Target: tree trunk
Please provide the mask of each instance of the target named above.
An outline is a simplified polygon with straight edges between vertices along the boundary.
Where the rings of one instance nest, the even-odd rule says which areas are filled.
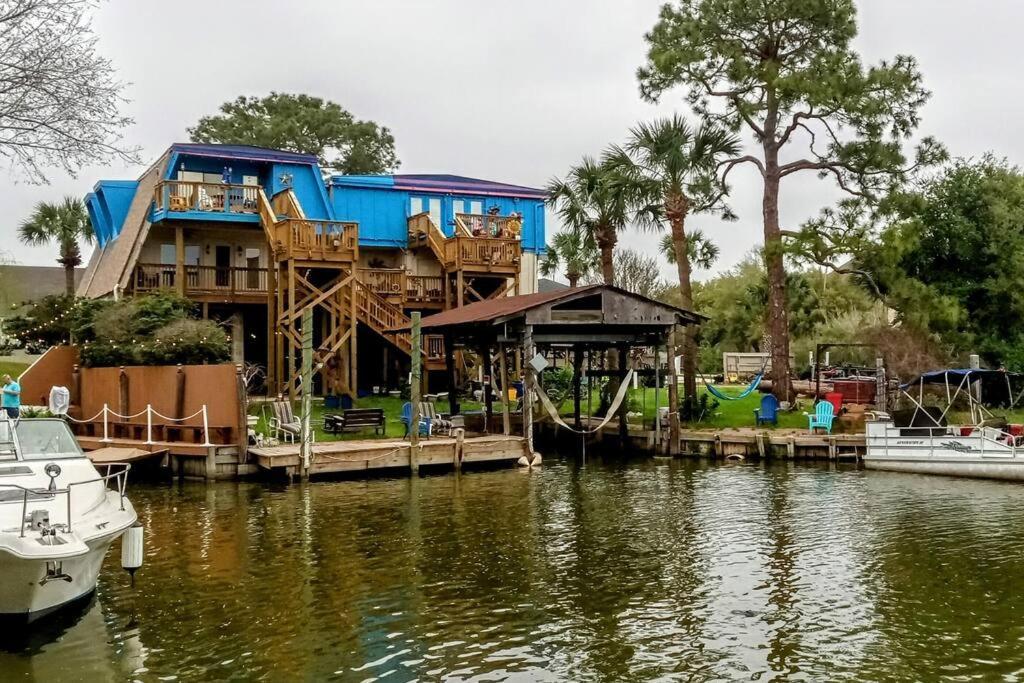
[[[766,158],[763,197],[763,212],[766,268],[768,284],[768,315],[771,340],[772,380],[772,393],[781,401],[791,401],[791,386],[789,370],[789,340],[788,317],[782,237],[780,231],[778,201],[780,180],[777,151],[766,151]]]
[[[574,274],[567,274],[568,283],[570,288],[574,288],[578,286],[578,282],[580,277],[578,274],[572,273]]]
[[[74,297],[76,289],[75,284],[75,267],[72,265],[64,265],[65,277],[65,284],[66,294],[70,297]]]
[[[676,261],[682,307],[692,311],[693,305],[691,276],[692,268],[689,260],[688,239],[685,230],[685,218],[688,211],[687,203],[685,197],[667,201],[666,214],[670,221],[673,249]],[[683,329],[683,361],[682,365],[683,377],[683,398],[684,414],[692,416],[697,394],[696,385],[696,351],[695,326],[689,325]]]

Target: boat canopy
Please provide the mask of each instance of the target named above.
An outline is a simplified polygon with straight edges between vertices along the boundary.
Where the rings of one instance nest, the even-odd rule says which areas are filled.
[[[951,368],[926,372],[908,382],[901,385],[901,390],[920,384],[960,384],[966,376],[972,382],[976,380],[983,381],[997,378],[1005,382],[1008,379],[1017,379],[1022,376],[1017,373],[1011,373],[1005,370],[961,368]]]

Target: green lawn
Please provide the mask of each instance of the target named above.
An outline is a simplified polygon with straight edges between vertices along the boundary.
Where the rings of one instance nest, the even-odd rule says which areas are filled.
[[[17,378],[19,376],[29,367],[30,364],[12,361],[0,361],[0,375],[9,374],[13,377]]]
[[[355,408],[382,408],[385,414],[386,434],[382,437],[371,429],[362,430],[357,432],[347,432],[337,435],[323,432],[323,423],[324,407],[322,398],[315,398],[312,403],[311,423],[315,432],[315,441],[320,442],[325,441],[402,437],[405,428],[400,421],[402,405],[406,402],[405,399],[379,396],[363,397],[355,401]],[[261,417],[256,430],[264,434],[269,434],[269,417],[273,415],[269,401],[250,404],[249,413]],[[476,402],[463,400],[461,404],[464,411],[480,410],[481,404]],[[438,405],[439,412],[445,412],[447,404]],[[294,401],[294,411],[299,412],[299,401]],[[500,411],[500,404],[495,403],[495,410]],[[340,412],[333,409],[326,412]]]
[[[709,398],[718,402],[718,406],[711,409],[700,421],[688,423],[683,426],[698,429],[704,428],[711,429],[754,427],[754,410],[759,408],[763,394],[755,392],[742,399],[729,401],[717,399],[713,397]],[[652,425],[655,413],[655,390],[651,388],[630,389],[631,412],[643,412],[645,425]],[[807,418],[802,411],[810,411],[809,400],[804,400],[796,410],[779,414],[778,428],[807,428]],[[737,395],[746,387],[720,386],[721,391],[728,395]],[[658,404],[662,407],[667,407],[668,403],[667,389],[663,388],[659,390]],[[567,401],[562,404],[560,412],[564,414],[572,411],[571,401]],[[592,406],[595,411],[599,403],[598,393],[595,388],[592,399]],[[698,389],[698,395],[704,395],[708,391],[701,385]],[[584,396],[582,411],[587,414],[587,402]],[[772,428],[772,425],[762,425],[762,428]],[[709,407],[715,405],[709,400]],[[680,400],[682,391],[680,386]]]

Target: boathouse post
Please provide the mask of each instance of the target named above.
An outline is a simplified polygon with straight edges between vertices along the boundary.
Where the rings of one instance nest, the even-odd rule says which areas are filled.
[[[574,427],[578,430],[582,430],[581,413],[581,377],[583,362],[581,345],[575,344],[572,351],[573,355],[572,361],[573,375],[572,383],[574,416]]]
[[[661,446],[660,401],[660,392],[661,376],[659,362],[660,364],[661,344],[655,344],[654,349],[654,378],[655,382],[654,393],[654,428],[656,448]]]
[[[498,349],[499,357],[499,370],[501,378],[500,386],[502,393],[502,412],[503,434],[508,437],[511,431],[510,424],[510,397],[508,377],[507,351],[505,345],[500,344]]]
[[[620,445],[625,448],[628,444],[628,417],[627,417],[629,401],[627,387],[624,401],[619,408],[619,435]],[[618,372],[620,385],[626,382],[629,368],[627,346],[621,345],[617,348],[618,354]]]
[[[486,434],[490,432],[490,423],[493,412],[493,394],[492,390],[493,374],[493,366],[489,343],[485,343],[481,345],[480,352],[481,359],[483,366],[483,386],[482,388],[485,408],[484,433]]]
[[[449,331],[444,332],[444,346],[446,373],[449,391],[448,390],[449,411],[450,415],[454,416],[460,412],[457,395],[457,386],[454,356],[454,335]]]
[[[667,346],[668,378],[669,432],[669,440],[668,455],[677,455],[679,451],[680,428],[679,424],[678,385],[675,360],[676,348],[676,329],[674,324],[669,332],[669,338]]]
[[[421,389],[421,315],[419,311],[412,313],[411,341],[412,345],[411,364],[410,399],[412,406],[412,416],[410,428],[410,468],[413,474],[418,473],[419,467],[417,455],[419,444],[419,436]],[[446,338],[446,358],[449,353],[447,344],[448,338]],[[450,392],[450,396],[454,394],[454,388]]]
[[[119,405],[118,410],[121,422],[127,422],[127,417],[130,413],[129,406],[129,378],[126,371],[125,366],[121,365],[119,372]]]
[[[532,324],[527,324],[524,329],[523,348],[524,389],[523,426],[524,437],[527,443],[527,459],[532,459],[534,451],[533,438],[533,385],[535,373],[532,362],[535,351],[533,336],[533,328]]]

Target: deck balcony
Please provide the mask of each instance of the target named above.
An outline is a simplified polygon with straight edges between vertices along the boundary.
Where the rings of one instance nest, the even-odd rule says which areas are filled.
[[[359,273],[360,281],[378,295],[399,306],[413,308],[443,308],[444,304],[443,276],[423,276],[411,275],[403,268],[360,268]]]
[[[294,258],[300,260],[320,262],[355,262],[358,258],[358,223],[352,222],[314,220],[295,218],[285,218],[278,221],[268,228],[273,234],[272,244],[278,259]]]
[[[259,224],[259,196],[261,188],[257,185],[243,185],[189,181],[168,180],[158,183],[154,191],[151,223],[167,219],[232,221]]]
[[[183,294],[189,298],[201,301],[205,300],[228,301],[239,303],[262,303],[267,300],[268,290],[268,268],[225,267],[192,265],[184,265]],[[132,281],[135,292],[140,293],[163,289],[177,289],[177,267],[173,264],[138,263],[135,268]]]
[[[492,273],[498,275],[515,275],[519,270],[522,251],[520,237],[522,221],[518,216],[500,216],[476,214],[456,214],[454,235],[446,238],[427,213],[421,213],[408,218],[410,245],[414,247],[422,245],[430,248],[447,270],[462,270],[479,273]]]

